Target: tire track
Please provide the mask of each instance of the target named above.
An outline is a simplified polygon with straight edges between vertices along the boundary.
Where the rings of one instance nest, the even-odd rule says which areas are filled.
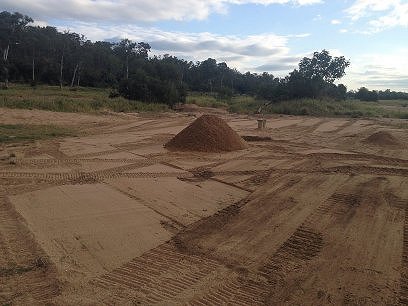
[[[351,166],[337,167],[326,169],[307,170],[287,169],[249,170],[227,171],[210,171],[204,175],[195,173],[186,174],[177,172],[153,172],[127,173],[126,171],[153,165],[161,162],[157,161],[146,160],[131,164],[108,169],[89,172],[81,172],[49,173],[27,172],[18,172],[4,171],[0,172],[0,178],[29,179],[39,179],[58,183],[65,182],[74,182],[83,180],[96,181],[102,180],[108,178],[123,177],[167,177],[189,177],[193,176],[205,179],[209,179],[215,176],[232,176],[255,175],[258,177],[260,182],[273,172],[278,173],[306,174],[314,173],[331,174],[336,173],[352,175],[353,174],[364,174],[381,175],[408,176],[408,169],[392,168],[367,167],[363,166],[353,167]]]
[[[0,304],[12,304],[14,299],[22,295],[34,299],[36,303],[47,304],[56,296],[60,293],[60,289],[56,274],[56,269],[48,260],[45,254],[37,244],[33,238],[31,233],[22,223],[21,218],[14,210],[11,205],[4,196],[0,196],[0,256],[2,259],[0,262]]]
[[[268,290],[264,283],[248,280],[242,280],[235,278],[224,282],[219,285],[219,286],[208,289],[210,290],[203,296],[195,297],[185,305],[195,306],[218,305],[238,305],[242,306],[253,305],[264,305],[264,300],[268,293]]]
[[[403,234],[403,242],[402,263],[402,267],[400,283],[399,301],[401,305],[408,305],[408,205],[408,201],[404,201],[404,206],[405,214]]]
[[[66,158],[64,159],[17,159],[16,162],[17,165],[28,166],[42,166],[49,165],[54,166],[52,165],[69,164],[76,164],[85,162],[118,163],[136,163],[142,161],[139,159],[128,159],[124,158],[120,159],[95,158],[88,158],[90,159],[82,158]]]
[[[28,179],[26,178],[42,180],[59,183],[69,183],[92,182],[98,182],[107,179],[120,177],[135,178],[145,178],[168,177],[173,177],[184,178],[193,177],[193,175],[189,173],[171,172],[143,172],[131,173],[113,171],[93,172],[57,173],[40,173],[18,172],[4,172],[0,173],[0,178]]]
[[[397,196],[390,192],[384,195],[384,197],[387,201],[390,206],[397,209],[401,210],[405,212],[408,208],[408,200],[405,200]]]
[[[110,150],[102,151],[98,152],[88,153],[73,155],[73,158],[85,158],[98,156],[107,155],[105,154],[121,153],[124,151],[122,150],[117,149],[114,149]]]
[[[108,178],[123,177],[134,178],[145,177],[143,178],[166,177],[192,177],[195,175],[186,171],[186,173],[180,172],[140,172],[130,173],[125,171],[127,171],[155,164],[151,161],[146,161],[103,170],[89,172],[82,172],[78,171],[74,172],[58,173],[16,172],[4,171],[0,172],[0,178],[27,179],[39,179],[59,183],[68,182],[93,181],[91,180],[98,181]],[[237,176],[256,173],[259,171],[224,171],[222,172],[214,172],[213,175],[237,175]],[[242,188],[241,186],[236,188]]]
[[[357,153],[351,152],[354,154],[332,153],[312,153],[305,156],[319,159],[332,160],[340,160],[349,161],[351,160],[358,161],[377,162],[382,164],[391,165],[408,166],[408,160],[390,157],[371,154],[365,153]]]
[[[149,160],[142,160],[134,163],[102,170],[95,171],[91,172],[80,172],[82,171],[59,173],[18,172],[14,172],[6,171],[0,172],[0,178],[21,178],[26,179],[26,178],[46,180],[48,181],[60,183],[67,182],[72,182],[72,183],[84,181],[91,181],[93,180],[98,181],[107,178],[111,178],[120,176],[123,172],[152,165],[156,163],[156,162]]]
[[[305,221],[279,248],[258,270],[256,280],[237,278],[228,280],[218,285],[212,286],[206,290],[206,294],[196,297],[187,303],[190,305],[265,305],[267,299],[271,292],[282,286],[285,276],[301,264],[310,260],[319,255],[324,243],[323,235],[311,227],[307,227],[308,222],[312,222],[312,218]],[[198,222],[198,226],[190,235],[188,240],[193,241],[195,236],[201,236],[206,234],[206,230],[200,230],[199,223],[205,223],[201,226],[205,229],[211,227],[211,231],[215,229],[221,229],[223,224],[227,222],[231,215],[235,215],[239,213],[239,208],[249,201],[244,201],[231,207],[227,210],[219,212],[219,216],[208,217],[208,221],[204,220]],[[282,186],[277,189],[281,190],[286,190],[300,181],[294,178]],[[320,214],[323,213],[319,211],[314,214]]]
[[[293,152],[286,152],[286,159],[290,157],[290,158],[295,159],[307,158],[333,161],[331,160],[342,161],[360,161],[373,162],[386,165],[403,166],[408,166],[408,160],[390,157],[384,156],[365,153],[349,152],[352,154],[338,153],[316,153],[304,154]],[[259,161],[260,157],[255,156],[244,156],[231,159],[232,160],[252,160]],[[269,157],[265,159],[273,159]]]
[[[155,304],[160,302],[173,300],[178,295],[184,291],[189,290],[222,265],[216,261],[189,254],[184,254],[168,243],[165,243],[151,250],[139,257],[134,259],[122,266],[93,280],[92,283],[99,287],[108,290],[113,290],[113,299],[120,300],[124,297],[114,292],[129,290],[137,294],[139,303],[146,304]]]
[[[286,280],[289,274],[308,264],[308,262],[319,256],[325,244],[325,232],[330,230],[330,226],[351,218],[354,214],[356,210],[365,200],[369,200],[373,197],[372,190],[380,190],[383,180],[377,177],[352,187],[348,192],[335,192],[313,211],[295,231],[259,269],[260,274],[267,279],[270,287],[270,293],[266,301],[276,300],[273,296],[278,295],[287,287]]]
[[[319,255],[324,243],[323,235],[312,228],[308,227],[303,223],[280,247],[274,254],[259,270],[260,274],[266,278],[270,286],[275,287],[283,286],[285,277],[299,265],[310,260]]]
[[[325,169],[318,169],[311,172],[331,173],[354,174],[369,174],[387,176],[387,175],[404,176],[404,177],[408,176],[408,169],[400,168],[394,168],[366,166],[340,166],[336,167],[333,167]]]
[[[110,292],[110,296],[103,300],[108,301],[108,305],[115,304],[120,304],[129,297],[129,290],[132,296],[138,295],[137,303],[146,304],[163,303],[173,301],[179,296],[192,291],[198,286],[207,287],[206,283],[213,276],[218,274],[220,269],[225,269],[224,265],[215,260],[191,251],[183,242],[183,237],[176,236],[173,240],[172,244],[166,243],[148,252],[117,269],[99,277],[91,282]],[[256,285],[251,285],[248,281],[244,283],[237,279],[232,279],[223,286],[212,290],[209,296],[194,297],[191,301],[191,305],[203,305],[202,299],[208,303],[204,305],[211,305],[210,301],[213,301],[213,305],[219,305],[219,300],[230,299],[235,305],[243,305],[243,301],[252,301],[254,305],[261,304],[259,296],[255,296],[261,291],[266,293],[260,289],[252,289],[255,293],[251,295],[249,287],[256,288]],[[228,221],[230,217],[237,214],[242,206],[249,202],[247,198],[233,204],[211,216],[198,221],[193,226],[188,232],[193,235],[202,235],[209,226],[199,227],[204,223],[210,223],[212,228],[219,228]]]

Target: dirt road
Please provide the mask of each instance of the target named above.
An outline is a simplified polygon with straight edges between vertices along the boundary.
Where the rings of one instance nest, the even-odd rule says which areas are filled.
[[[0,304],[113,305],[225,305],[391,305],[408,304],[408,137],[402,121],[292,117],[272,117],[267,119],[267,129],[258,132],[256,118],[224,114],[223,118],[242,136],[251,136],[248,149],[226,153],[195,153],[167,151],[162,145],[196,118],[190,114],[134,115],[129,114],[100,116],[64,114],[50,116],[48,112],[34,111],[30,112],[2,109],[1,115],[12,123],[39,122],[51,117],[54,124],[73,124],[83,128],[85,136],[5,146],[2,150],[18,155],[15,165],[2,159],[0,169]]]

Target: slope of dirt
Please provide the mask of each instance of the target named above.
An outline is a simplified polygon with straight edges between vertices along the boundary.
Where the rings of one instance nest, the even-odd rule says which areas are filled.
[[[225,121],[214,115],[203,115],[179,133],[165,145],[166,148],[175,150],[188,151],[215,152],[228,151],[232,151],[244,149],[247,147],[243,139],[233,130],[229,127]]]
[[[390,133],[385,131],[380,131],[371,135],[364,140],[364,142],[370,144],[380,146],[398,146],[402,145],[400,141],[394,136]]]

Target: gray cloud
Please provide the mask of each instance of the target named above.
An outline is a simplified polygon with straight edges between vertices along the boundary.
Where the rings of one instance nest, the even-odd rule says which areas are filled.
[[[178,42],[171,41],[165,40],[152,40],[154,41],[149,41],[149,43],[154,50],[161,51],[168,51],[172,50],[174,52],[189,52],[193,50],[194,50],[194,46],[190,43],[182,44]]]
[[[274,72],[285,71],[285,72],[293,70],[297,66],[299,61],[300,61],[300,58],[294,57],[282,57],[284,58],[279,58],[274,60],[274,62],[267,63],[259,66],[255,67],[255,71],[262,72]]]
[[[196,19],[201,20],[206,19],[211,13],[225,13],[230,5],[238,5],[251,3],[264,5],[277,4],[308,5],[323,2],[320,0],[208,0],[204,1],[200,0],[169,0],[165,1],[159,0],[34,0],[1,0],[2,9],[13,11],[19,11],[41,20],[48,19],[57,19],[72,20],[88,22],[104,22],[111,21],[120,22],[124,24],[130,23],[151,22],[162,20],[192,20]]]
[[[284,70],[291,68],[290,64],[297,64],[299,57],[290,54],[290,50],[288,44],[291,39],[301,39],[308,36],[307,34],[282,36],[270,33],[246,36],[220,35],[209,33],[188,33],[165,31],[155,28],[151,28],[127,25],[126,26],[114,25],[102,25],[94,23],[81,23],[72,23],[68,30],[79,33],[83,33],[88,36],[91,40],[102,40],[117,41],[122,38],[127,38],[137,41],[141,41],[148,42],[152,48],[153,54],[157,55],[170,54],[192,61],[201,61],[210,57],[220,61],[225,61],[230,67],[235,68],[241,71],[247,70],[256,71],[257,67],[269,63],[281,63],[287,66]],[[276,71],[281,70],[282,67],[274,67],[270,66],[263,70]],[[60,30],[67,30],[67,28],[60,28]]]
[[[404,91],[408,91],[408,73],[407,66],[408,68],[407,48],[396,48],[386,53],[378,53],[374,52],[369,54],[364,54],[352,59],[352,67],[346,77],[346,82],[353,88],[358,88],[364,86],[374,89],[383,90],[389,88],[393,90]]]
[[[366,82],[368,86],[379,87],[384,88],[386,87],[392,89],[399,90],[408,91],[408,77],[404,78],[392,79],[383,79],[379,78],[371,80],[367,80]]]

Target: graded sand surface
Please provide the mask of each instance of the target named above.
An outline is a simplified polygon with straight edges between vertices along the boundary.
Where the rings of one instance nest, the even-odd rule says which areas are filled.
[[[25,219],[29,228],[37,238],[39,243],[61,270],[78,270],[95,274],[104,272],[116,267],[120,264],[137,256],[169,239],[170,235],[160,224],[165,219],[136,200],[128,197],[108,186],[102,184],[84,185],[67,185],[55,187],[14,196],[10,198],[16,209]]]
[[[385,120],[267,116],[266,130],[257,130],[257,117],[216,113],[230,128],[229,135],[250,136],[245,149],[228,152],[198,152],[194,150],[167,150],[164,145],[208,110],[193,106],[194,117],[185,113],[92,115],[0,109],[0,119],[7,123],[51,123],[57,125],[73,125],[84,132],[82,136],[25,143],[2,145],[3,153],[12,152],[17,156],[11,164],[7,158],[0,159],[0,305],[326,305],[406,305],[408,301],[408,138],[405,121]],[[210,142],[221,134],[212,134]]]

